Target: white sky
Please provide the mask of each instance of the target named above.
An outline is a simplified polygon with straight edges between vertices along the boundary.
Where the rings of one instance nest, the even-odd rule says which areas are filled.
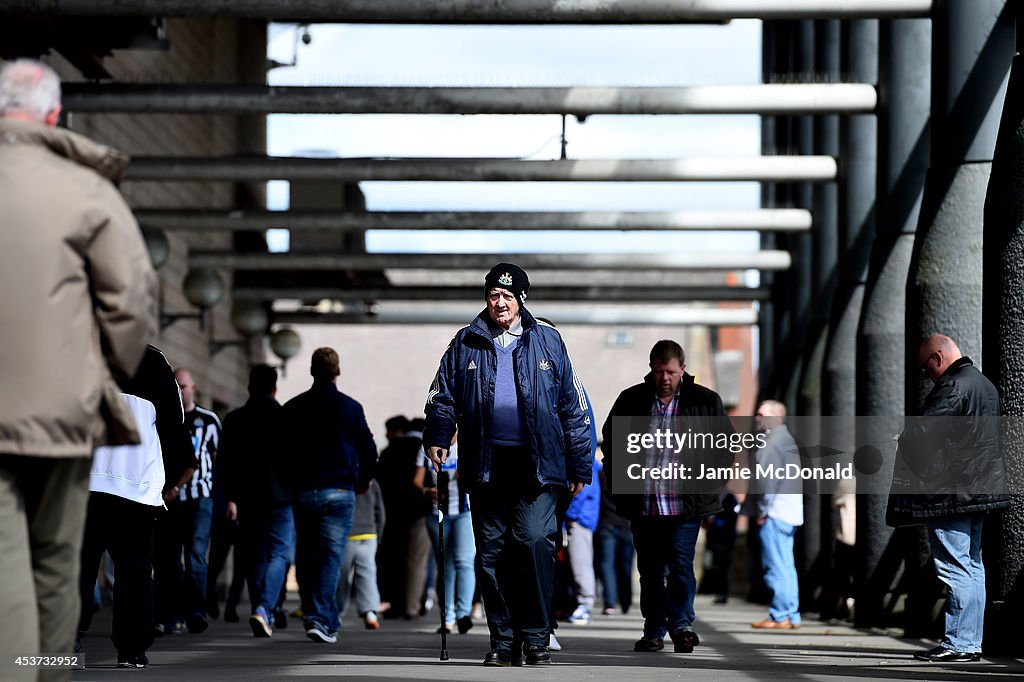
[[[268,56],[281,62],[291,62],[297,48],[296,66],[271,70],[270,85],[451,86],[671,86],[711,84],[755,84],[760,82],[760,21],[746,20],[723,26],[544,26],[540,27],[329,25],[310,25],[311,44],[299,43],[294,25],[272,25]],[[268,148],[271,155],[404,156],[559,158],[560,116],[363,115],[273,115],[268,119]],[[758,208],[758,183],[515,183],[361,182],[369,210],[713,210]],[[759,118],[754,116],[591,116],[582,125],[570,116],[567,126],[569,158],[670,158],[700,156],[756,156],[760,154]],[[496,252],[565,251],[657,252],[667,250],[758,250],[757,233],[514,233],[395,231],[371,231],[367,236],[369,251]],[[287,209],[287,182],[269,183],[270,208]],[[285,248],[287,240],[277,237],[272,248]]]

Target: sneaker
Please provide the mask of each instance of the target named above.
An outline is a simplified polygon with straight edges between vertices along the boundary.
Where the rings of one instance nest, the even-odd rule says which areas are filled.
[[[573,613],[568,619],[569,623],[580,625],[589,624],[591,619],[589,608],[582,604],[577,606],[577,607]]]
[[[337,634],[328,633],[315,624],[311,624],[306,628],[305,633],[308,639],[318,643],[325,643],[332,644],[337,642]]]
[[[208,629],[209,625],[203,614],[197,612],[186,618],[185,623],[190,634],[200,634]]]
[[[264,606],[258,606],[249,618],[249,624],[252,630],[254,637],[261,638],[268,638],[272,636],[271,617]]]
[[[556,637],[554,633],[549,634],[549,642],[548,649],[551,651],[562,651],[562,646]]]
[[[376,630],[380,628],[380,623],[377,614],[372,611],[368,611],[363,617],[365,628],[369,630]]]
[[[117,657],[117,668],[144,668],[148,667],[149,663],[148,657],[144,653],[132,656],[126,656],[119,653]]]
[[[186,631],[186,625],[183,619],[176,619],[166,624],[165,629],[165,634],[178,635],[183,635]]]
[[[158,623],[154,625],[154,637],[163,637],[166,631],[166,626],[162,623]]]

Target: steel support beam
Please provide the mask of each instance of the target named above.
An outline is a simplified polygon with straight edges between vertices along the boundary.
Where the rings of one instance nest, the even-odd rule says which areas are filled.
[[[767,251],[728,253],[716,252],[686,252],[643,254],[557,253],[512,254],[425,253],[319,254],[273,253],[245,254],[222,251],[192,251],[189,256],[189,266],[247,270],[357,270],[414,269],[469,269],[485,271],[498,262],[513,262],[528,270],[675,270],[718,271],[754,269],[765,270],[785,270],[791,266],[790,254],[784,251]]]
[[[662,302],[723,301],[762,301],[767,299],[768,291],[762,288],[718,286],[552,286],[531,286],[531,300],[552,301]],[[306,301],[327,299],[340,300],[455,301],[481,301],[483,292],[480,286],[394,286],[381,288],[345,288],[235,287],[232,292],[233,301],[267,301],[279,299],[298,299]]]
[[[834,114],[871,113],[878,100],[874,86],[866,84],[774,84],[717,86],[660,87],[314,87],[190,84],[114,84],[64,83],[63,105],[71,112],[136,113],[248,114],[252,113],[339,114],[567,114],[579,117],[602,114],[618,115],[679,114]]]
[[[756,323],[757,315],[753,308],[698,308],[664,307],[655,309],[619,308],[566,309],[539,305],[531,312],[557,321],[559,325],[571,324],[621,326],[656,325],[748,326]],[[479,306],[462,310],[397,310],[374,313],[364,312],[350,312],[334,313],[274,312],[273,317],[276,324],[309,324],[313,323],[334,324],[443,324],[465,326],[478,314],[483,305],[482,300]]]
[[[0,5],[0,14],[24,13],[95,16],[174,16],[197,17],[227,16],[311,22],[365,23],[528,24],[564,23],[569,24],[621,24],[699,22],[721,22],[736,18],[781,19],[928,16],[932,0],[631,0],[627,1],[575,0],[556,2],[549,0],[511,0],[503,2],[480,2],[476,0],[271,0],[140,0],[134,3],[114,0],[8,0]]]
[[[225,211],[138,209],[134,213],[141,227],[178,231],[230,231],[271,229],[352,231],[373,229],[384,230],[661,230],[667,231],[688,230],[728,231],[749,230],[788,232],[808,231],[813,219],[807,210],[787,209],[720,211],[622,212],[363,212],[257,211]]]
[[[765,156],[744,158],[541,160],[454,158],[410,158],[220,157],[134,157],[126,170],[125,181],[212,181],[333,180],[345,182],[377,181],[699,181],[823,182],[834,181],[837,175],[837,161],[829,156]]]

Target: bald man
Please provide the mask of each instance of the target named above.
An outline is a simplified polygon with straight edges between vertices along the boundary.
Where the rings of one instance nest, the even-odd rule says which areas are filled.
[[[761,482],[762,492],[757,499],[755,518],[762,547],[762,567],[766,584],[773,593],[767,618],[751,624],[754,629],[795,629],[800,627],[799,588],[794,553],[795,530],[804,523],[802,482],[782,479],[767,479]],[[795,440],[785,425],[786,409],[783,403],[768,399],[759,404],[756,414],[756,428],[766,434],[765,446],[757,450],[755,457],[758,465],[775,469],[792,464],[800,465],[800,454]]]
[[[898,512],[926,522],[936,571],[949,590],[945,611],[945,633],[937,648],[914,653],[914,659],[935,663],[980,661],[986,595],[984,566],[980,557],[984,513],[1009,506],[995,418],[1001,413],[998,392],[948,336],[936,334],[923,341],[916,358],[921,371],[935,383],[921,407],[922,418],[914,421],[900,437],[899,450],[911,471],[918,475],[916,494],[895,496],[891,502]],[[950,417],[972,417],[976,419],[954,419]]]

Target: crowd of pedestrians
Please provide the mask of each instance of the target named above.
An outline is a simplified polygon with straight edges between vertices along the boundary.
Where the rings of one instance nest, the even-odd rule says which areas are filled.
[[[224,418],[197,402],[201,384],[152,345],[155,278],[130,211],[111,183],[125,166],[123,156],[55,126],[60,110],[59,79],[42,64],[21,59],[0,69],[0,218],[17,223],[0,266],[2,281],[22,293],[0,308],[0,321],[21,329],[0,350],[0,365],[14,382],[0,425],[0,571],[4,576],[0,638],[12,651],[70,651],[93,621],[95,583],[104,551],[113,560],[113,639],[119,667],[146,668],[153,637],[203,633],[220,612],[218,578],[232,551],[234,569],[222,615],[235,621],[244,586],[249,598],[249,627],[261,639],[287,626],[286,581],[292,570],[298,584],[302,630],[313,643],[337,643],[341,617],[352,602],[365,628],[378,631],[386,618],[420,619],[443,591],[440,632],[468,632],[480,607],[490,635],[484,666],[550,664],[558,615],[580,626],[631,609],[634,549],[644,627],[633,651],[657,653],[669,638],[675,653],[691,653],[700,644],[694,607],[696,544],[702,526],[727,578],[740,502],[756,528],[770,609],[756,629],[789,630],[802,626],[793,539],[804,518],[800,487],[770,486],[745,500],[714,486],[683,490],[671,480],[648,478],[638,494],[614,494],[614,447],[599,455],[594,411],[559,331],[527,310],[530,277],[514,263],[498,263],[484,276],[484,310],[451,340],[427,394],[424,418],[393,417],[385,424],[388,444],[379,456],[361,404],[338,389],[341,361],[334,348],[317,348],[310,357],[311,388],[281,405],[276,398],[278,372],[265,364],[251,368],[247,402]],[[980,656],[985,578],[980,552],[984,513],[1009,504],[996,485],[1004,476],[997,445],[982,427],[956,432],[959,447],[936,458],[931,444],[950,441],[948,419],[908,429],[899,440],[908,465],[931,476],[966,467],[985,493],[894,495],[890,517],[927,523],[938,576],[949,586],[943,640],[916,658],[932,662],[969,662]],[[716,431],[731,430],[721,397],[687,374],[684,349],[673,340],[655,343],[643,380],[621,392],[600,429],[604,443],[615,442],[614,419],[642,417],[652,431],[685,417]],[[999,394],[948,337],[935,335],[922,344],[918,362],[935,384],[922,409],[927,416],[998,416]],[[799,449],[785,426],[786,406],[769,400],[758,405],[757,429],[766,436],[752,456],[762,465],[776,467],[799,462]],[[679,450],[646,447],[646,461],[662,468],[678,462]],[[703,452],[717,464],[731,464],[728,450]],[[57,186],[64,200],[50,203],[41,193]],[[715,591],[722,602],[728,597],[727,581]]]

